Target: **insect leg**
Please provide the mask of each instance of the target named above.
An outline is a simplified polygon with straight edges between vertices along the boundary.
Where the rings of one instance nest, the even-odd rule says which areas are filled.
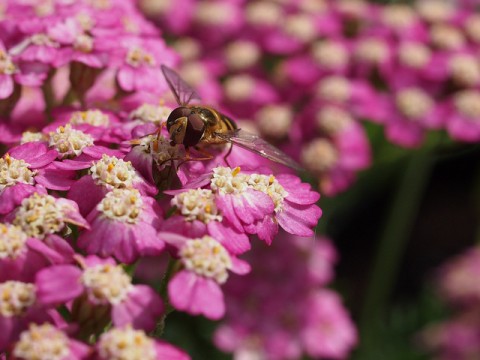
[[[227,166],[231,167],[230,164],[229,164],[227,159],[230,154],[231,154],[233,147],[233,143],[230,143],[230,147],[228,151],[224,157],[223,158],[225,162],[227,165]]]
[[[213,159],[214,156],[208,152],[202,149],[196,148],[197,151],[201,153],[205,157],[193,158],[191,157],[190,152],[188,147],[186,150],[186,156],[184,160],[177,166],[177,172],[179,168],[179,167],[185,163],[189,161],[207,161]]]

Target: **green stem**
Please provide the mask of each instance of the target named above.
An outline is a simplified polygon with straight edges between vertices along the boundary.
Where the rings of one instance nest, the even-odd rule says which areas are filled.
[[[370,278],[360,320],[361,346],[360,353],[362,358],[369,359],[378,344],[377,340],[381,328],[389,298],[396,281],[401,261],[421,204],[423,194],[428,182],[433,165],[433,161],[429,150],[424,148],[411,156],[399,181],[397,192],[394,197],[386,223],[378,245],[377,252],[371,269]]]
[[[53,76],[53,74],[52,74],[48,76],[41,88],[45,104],[45,112],[48,118],[49,122],[53,121],[52,112],[52,111],[55,106],[55,95],[53,89],[52,82],[51,80]]]
[[[178,261],[171,257],[170,256],[168,263],[166,271],[164,276],[159,286],[158,291],[163,300],[165,308],[165,311],[162,317],[156,325],[156,327],[152,334],[155,338],[160,338],[163,334],[165,327],[166,318],[174,309],[171,305],[168,299],[168,284],[170,280],[173,275],[177,270],[179,265]]]
[[[74,89],[72,88],[74,87],[70,87],[68,91],[63,98],[61,104],[63,106],[68,106],[72,104],[76,99],[77,97]]]

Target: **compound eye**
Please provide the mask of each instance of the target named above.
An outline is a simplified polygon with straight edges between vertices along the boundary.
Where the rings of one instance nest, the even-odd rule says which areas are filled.
[[[167,122],[167,129],[171,129],[169,128],[174,124],[176,120],[182,117],[187,117],[191,114],[191,110],[189,108],[185,107],[178,107],[172,111],[168,117]]]
[[[205,131],[205,124],[201,117],[197,114],[192,114],[188,116],[187,126],[185,136],[183,142],[184,146],[194,146],[198,144],[203,135]]]

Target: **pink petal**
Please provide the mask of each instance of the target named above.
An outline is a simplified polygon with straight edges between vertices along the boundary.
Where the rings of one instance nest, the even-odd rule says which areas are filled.
[[[35,178],[36,182],[44,186],[48,189],[55,190],[65,191],[69,190],[71,186],[75,181],[75,180],[71,178],[72,174],[63,170],[50,168],[48,169],[43,169],[39,171]]]
[[[131,91],[135,90],[135,73],[131,67],[129,66],[125,66],[120,69],[119,70],[117,74],[117,79],[118,83],[122,89],[128,92]]]
[[[310,228],[314,227],[321,215],[321,209],[314,205],[307,206],[292,204],[287,203],[289,202],[284,202],[284,207],[281,212],[277,213],[276,217],[280,226],[289,233],[301,236],[312,236],[315,232]]]
[[[189,360],[191,359],[189,355],[180,350],[173,346],[167,343],[157,340],[155,343],[156,354],[158,359],[179,360]]]
[[[157,318],[163,313],[164,309],[163,303],[159,295],[154,292],[156,291],[145,285],[136,285],[129,293],[127,299],[121,303],[112,307],[112,320],[115,326],[122,326],[130,324],[137,329],[142,329],[146,331],[152,331],[155,327]]]
[[[223,295],[219,285],[213,280],[200,277],[189,271],[183,270],[176,274],[171,280],[168,285],[168,290],[169,298],[173,306],[179,310],[185,311],[191,314],[196,315],[202,314],[208,318],[214,320],[220,319],[225,314],[225,305]]]
[[[234,228],[230,227],[227,220],[225,220],[221,223],[216,221],[210,221],[207,225],[208,230],[209,234],[223,245],[230,252],[236,255],[241,254],[251,249],[250,241],[247,235],[243,233],[236,231]]]
[[[38,191],[39,189],[34,186],[21,183],[15,184],[17,185],[6,187],[0,194],[0,214],[6,214],[10,212],[20,205],[23,199],[28,197],[32,194],[36,192],[40,192],[44,193],[44,191]]]
[[[95,206],[102,200],[104,196],[108,191],[101,186],[95,184],[91,176],[88,175],[84,176],[71,186],[70,190],[68,193],[67,197],[77,203],[81,214],[84,216],[88,215]],[[89,196],[85,196],[86,193]]]
[[[0,74],[0,100],[7,99],[13,92],[14,86],[14,82],[11,76],[9,75],[4,74]]]
[[[71,300],[77,297],[83,293],[84,289],[80,281],[82,271],[73,265],[59,265],[44,269],[37,273],[35,281],[37,289],[37,297],[40,303],[44,305],[57,305]]]
[[[19,331],[15,331],[15,323],[16,319],[12,317],[8,317],[8,318],[0,316],[0,352],[6,351],[11,342],[16,340],[15,336],[18,336]]]
[[[251,270],[251,266],[245,261],[242,260],[235,257],[231,257],[232,263],[233,266],[231,270],[235,273],[239,275],[244,275],[248,274]]]
[[[47,165],[56,159],[58,155],[57,150],[49,150],[47,144],[44,142],[30,142],[17,146],[9,150],[10,156],[18,159],[22,159],[29,164],[30,164],[30,168],[34,169],[42,167]]]
[[[187,237],[175,233],[162,231],[158,233],[159,238],[161,238],[164,242],[177,248],[181,248],[185,242],[189,240]]]
[[[27,243],[28,247],[46,259],[52,264],[63,264],[68,263],[73,261],[74,250],[70,246],[65,240],[57,236],[51,235],[44,241],[46,242],[33,238],[28,239]]]

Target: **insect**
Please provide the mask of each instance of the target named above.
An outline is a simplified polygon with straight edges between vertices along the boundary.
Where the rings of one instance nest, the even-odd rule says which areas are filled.
[[[283,152],[258,136],[238,128],[234,121],[214,108],[202,105],[188,105],[193,100],[200,100],[198,93],[173,70],[163,64],[161,68],[165,78],[179,106],[170,113],[167,120],[167,128],[172,144],[183,144],[187,153],[187,160],[207,160],[213,158],[210,154],[201,148],[205,145],[230,143],[260,155],[270,160],[287,166],[297,170],[302,170],[300,165]],[[206,156],[206,158],[190,159],[189,147],[193,147]],[[232,148],[225,156],[225,161]]]

